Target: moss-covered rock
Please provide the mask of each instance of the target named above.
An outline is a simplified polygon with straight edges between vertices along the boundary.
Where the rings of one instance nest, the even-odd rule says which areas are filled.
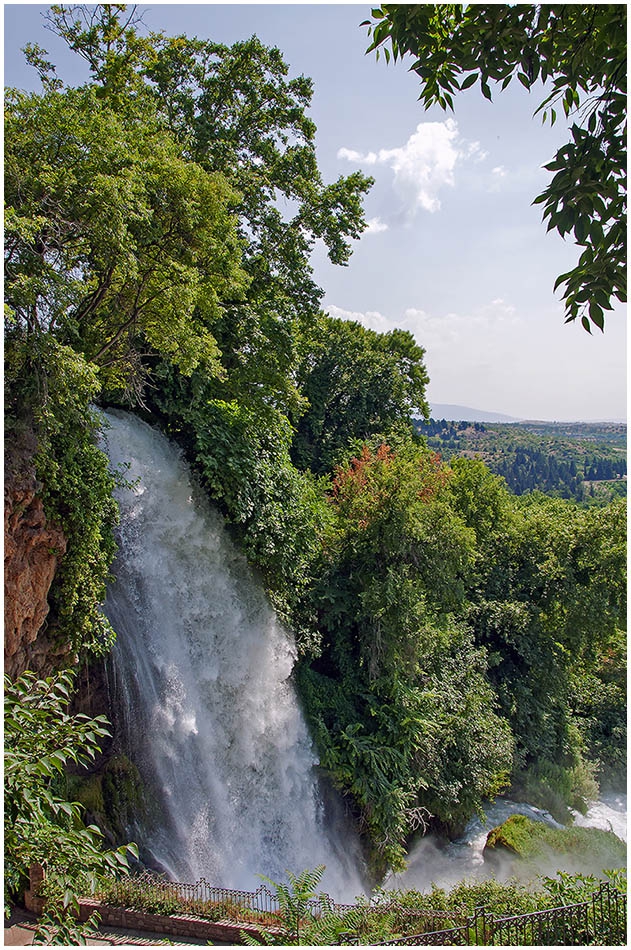
[[[595,873],[599,874],[606,868],[626,866],[626,844],[612,832],[594,828],[576,827],[557,828],[518,814],[511,817],[488,835],[484,855],[491,864],[501,862],[502,856],[510,855],[529,870],[560,870]]]
[[[98,825],[108,841],[112,843],[118,843],[128,840],[128,828],[145,817],[147,809],[143,784],[137,768],[126,756],[120,754],[110,757],[102,769],[89,775],[68,777],[69,791],[74,799],[84,806],[88,820]]]

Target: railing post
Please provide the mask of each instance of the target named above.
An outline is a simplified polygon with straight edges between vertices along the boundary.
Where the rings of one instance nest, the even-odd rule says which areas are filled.
[[[473,926],[475,933],[475,941],[477,946],[487,946],[489,938],[492,936],[492,915],[488,915],[485,906],[475,907],[473,919]]]

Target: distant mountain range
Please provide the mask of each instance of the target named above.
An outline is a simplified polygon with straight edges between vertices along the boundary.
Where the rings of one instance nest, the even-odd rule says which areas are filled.
[[[436,420],[477,422],[484,423],[505,423],[548,422],[553,425],[553,420],[531,419],[519,418],[496,412],[482,410],[459,405],[434,403],[430,405],[430,416]],[[555,423],[581,423],[594,425],[601,424],[606,425],[619,424],[626,425],[626,419],[622,418],[601,419],[564,419],[554,420]]]
[[[489,412],[482,410],[457,405],[447,404],[431,404],[431,417],[437,420],[442,419],[450,421],[454,421],[512,423],[522,421],[520,419],[507,415],[495,412]]]
[[[483,409],[473,409],[469,406],[457,406],[442,402],[434,402],[430,407],[430,414],[433,419],[444,419],[448,422],[534,422],[547,423],[551,425],[559,423],[583,423],[587,425],[627,425],[627,420],[622,418],[614,419],[533,419],[517,418],[513,416],[507,416],[500,412],[487,412]]]

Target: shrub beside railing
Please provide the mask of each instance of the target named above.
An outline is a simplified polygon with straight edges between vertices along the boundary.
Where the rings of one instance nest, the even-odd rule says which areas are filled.
[[[250,922],[268,926],[279,925],[280,909],[276,898],[263,884],[255,893],[216,887],[202,879],[195,884],[188,884],[170,881],[147,872],[115,880],[102,879],[94,895],[105,904],[162,915],[189,914],[213,921],[224,920]]]
[[[608,882],[604,882],[588,901],[507,917],[499,917],[479,907],[464,925],[446,930],[419,933],[388,941],[386,945],[520,946],[583,946],[594,945],[627,946],[627,898]]]
[[[403,906],[395,900],[381,899],[378,905],[367,901],[352,905],[336,904],[326,895],[306,900],[301,910],[305,922],[336,918],[339,924],[347,924],[339,944],[360,944],[367,941],[373,945],[536,946],[626,945],[626,896],[606,881],[587,901],[513,916],[500,917],[480,907],[471,915],[465,910],[421,910]],[[276,896],[263,884],[254,892],[215,887],[202,879],[193,885],[175,882],[144,872],[118,880],[102,880],[95,895],[104,904],[161,915],[191,915],[207,920],[255,925],[263,930],[282,930],[285,923],[283,911]],[[391,934],[398,934],[397,939],[386,939]]]
[[[94,895],[105,904],[150,913],[167,915],[188,914],[212,921],[229,921],[259,925],[263,928],[282,927],[284,918],[277,896],[263,884],[254,892],[215,887],[203,879],[194,884],[174,882],[147,872],[118,879],[102,879]],[[348,919],[349,929],[360,938],[371,933],[410,933],[420,930],[430,931],[459,924],[466,920],[465,911],[420,910],[402,906],[396,900],[352,905],[334,903],[328,895],[324,894],[304,902],[305,921],[334,915],[342,920]]]

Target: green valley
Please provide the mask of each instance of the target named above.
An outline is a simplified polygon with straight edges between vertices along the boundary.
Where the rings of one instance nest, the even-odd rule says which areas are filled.
[[[426,438],[428,446],[438,452],[447,461],[454,457],[480,458],[496,474],[504,477],[510,491],[518,495],[537,490],[552,495],[573,499],[588,504],[603,504],[617,497],[626,497],[626,454],[627,436],[626,425],[621,423],[568,423],[546,422],[484,423],[430,419],[429,423],[415,418],[414,423],[418,432]]]

